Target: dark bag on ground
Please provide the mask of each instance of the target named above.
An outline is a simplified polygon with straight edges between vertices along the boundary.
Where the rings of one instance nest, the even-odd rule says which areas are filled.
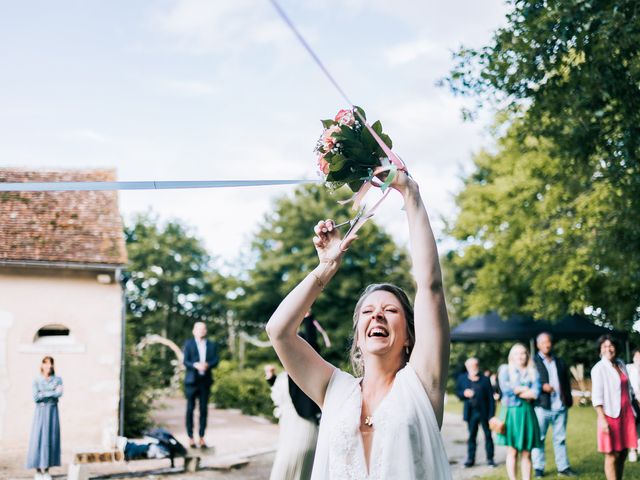
[[[162,428],[156,428],[144,433],[145,436],[158,440],[158,445],[168,451],[168,457],[170,457],[172,468],[174,464],[174,458],[186,456],[187,452],[186,448],[168,431]]]

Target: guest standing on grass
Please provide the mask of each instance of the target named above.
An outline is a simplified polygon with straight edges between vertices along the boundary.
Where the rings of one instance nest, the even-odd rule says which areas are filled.
[[[601,359],[591,370],[592,390],[592,403],[597,413],[597,438],[598,450],[604,454],[604,472],[607,480],[619,480],[623,479],[624,464],[627,456],[628,450],[637,448],[637,441],[634,411],[632,407],[632,402],[636,401],[625,365],[617,356],[618,349],[616,342],[612,336],[604,335],[599,338],[597,343]]]
[[[636,400],[640,400],[640,349],[635,349],[632,354],[632,363],[627,365],[627,369],[629,376],[629,380],[631,384]],[[638,454],[637,449],[629,449],[629,462],[638,462]],[[637,437],[640,438],[640,417],[636,416],[636,427]]]
[[[538,398],[541,388],[538,372],[531,359],[528,351],[524,345],[518,343],[511,347],[508,358],[508,364],[500,367],[498,378],[502,394],[502,408],[507,408],[503,416],[505,423],[505,433],[497,435],[497,444],[507,446],[506,468],[509,480],[516,480],[518,455],[520,455],[522,480],[531,480],[531,450],[542,447],[539,426],[532,403]]]
[[[479,362],[477,358],[471,357],[465,361],[465,367],[467,371],[459,376],[456,385],[456,395],[464,402],[463,419],[468,425],[469,434],[467,459],[463,465],[468,468],[474,466],[477,446],[477,436],[480,425],[484,433],[487,464],[495,468],[494,457],[494,445],[488,421],[495,414],[495,403],[493,395],[493,390],[489,378],[481,373],[479,369]]]
[[[63,386],[62,379],[55,375],[54,360],[51,356],[45,356],[41,362],[40,373],[33,381],[32,387],[33,397],[36,407],[32,425],[27,458],[27,468],[36,469],[35,480],[52,480],[49,471],[50,467],[61,465],[60,427],[58,409],[58,399],[63,395]]]
[[[537,336],[536,341],[538,352],[533,358],[540,378],[541,386],[541,392],[535,403],[535,411],[540,428],[542,448],[535,448],[532,452],[533,466],[536,478],[543,478],[546,461],[544,446],[547,431],[551,426],[555,461],[559,477],[574,477],[578,474],[571,468],[568,458],[566,444],[566,431],[568,415],[568,409],[573,405],[569,371],[564,361],[552,353],[553,344],[551,334],[544,332]]]

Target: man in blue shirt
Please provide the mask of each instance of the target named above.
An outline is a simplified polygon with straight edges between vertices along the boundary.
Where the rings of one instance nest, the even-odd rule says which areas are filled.
[[[552,429],[554,453],[558,476],[573,477],[578,475],[570,468],[566,447],[566,430],[568,409],[573,405],[568,367],[561,358],[552,355],[552,338],[551,334],[544,332],[539,334],[536,340],[538,351],[534,358],[542,386],[541,393],[535,403],[535,410],[540,428],[542,444],[551,425]],[[536,479],[544,476],[545,462],[545,454],[544,449],[533,449],[532,454],[533,465]]]

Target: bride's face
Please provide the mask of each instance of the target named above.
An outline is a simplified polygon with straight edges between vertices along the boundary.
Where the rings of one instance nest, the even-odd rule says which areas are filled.
[[[409,343],[407,335],[406,319],[401,303],[394,294],[381,290],[376,290],[366,297],[358,313],[358,323],[357,327],[358,339],[357,343],[364,355],[369,354],[379,355],[392,354],[402,354],[404,349]]]

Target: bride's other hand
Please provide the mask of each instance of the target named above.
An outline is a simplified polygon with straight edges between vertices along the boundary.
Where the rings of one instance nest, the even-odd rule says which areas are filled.
[[[399,170],[397,173],[390,186],[398,191],[405,197],[409,193],[414,193],[418,192],[419,188],[417,182],[412,178],[404,171]]]
[[[335,227],[335,222],[331,219],[319,221],[314,228],[314,233],[313,242],[321,264],[339,263],[344,253],[349,247],[352,242],[357,238],[357,235],[351,235],[343,241],[339,232]]]

